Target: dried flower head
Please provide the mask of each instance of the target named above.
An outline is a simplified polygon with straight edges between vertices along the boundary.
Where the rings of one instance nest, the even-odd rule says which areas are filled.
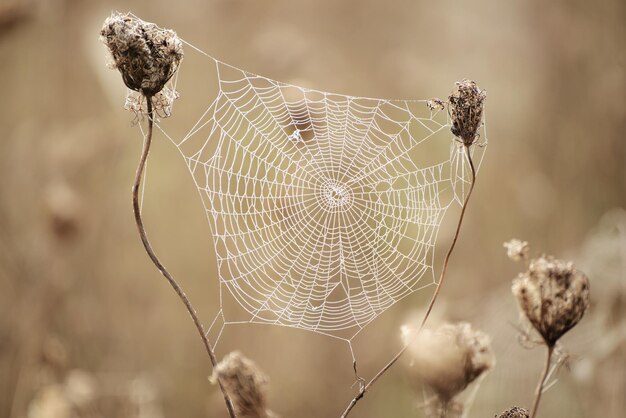
[[[547,345],[553,347],[559,338],[577,324],[583,316],[589,305],[589,280],[583,273],[575,269],[571,262],[565,262],[549,256],[544,256],[531,261],[528,271],[519,275],[513,282],[512,291],[517,299],[521,311],[542,337]]]
[[[232,400],[237,417],[242,418],[268,418],[274,415],[267,409],[265,387],[269,379],[261,372],[253,361],[245,357],[239,351],[234,351],[229,354],[215,367],[212,378],[213,382],[219,379]]]
[[[518,262],[518,261],[527,260],[529,256],[530,247],[528,242],[516,239],[512,239],[502,245],[507,249],[507,256],[512,260]]]
[[[495,417],[497,418],[529,418],[529,413],[526,409],[514,406],[514,407],[508,409],[504,411],[500,414]]]
[[[464,80],[456,83],[456,89],[449,97],[448,101],[449,105],[449,110],[452,121],[451,131],[456,136],[467,146],[474,144],[478,137],[478,131],[482,123],[482,119],[484,103],[486,96],[486,92],[480,89],[473,80]]]
[[[445,324],[434,330],[425,329],[419,333],[409,347],[409,354],[412,361],[413,368],[420,379],[434,391],[444,404],[446,404],[478,377],[495,365],[495,358],[491,346],[491,341],[488,335],[478,330],[473,329],[469,323],[462,322],[455,324]]]
[[[126,85],[129,89],[140,92],[150,98],[160,92],[176,71],[183,57],[182,41],[178,37],[174,31],[160,28],[156,25],[142,20],[128,14],[113,13],[110,17],[105,20],[101,33],[101,40],[108,48],[113,58],[115,68],[119,70]]]

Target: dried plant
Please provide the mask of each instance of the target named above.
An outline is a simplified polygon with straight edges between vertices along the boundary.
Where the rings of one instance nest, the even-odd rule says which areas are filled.
[[[243,418],[269,418],[275,416],[267,409],[266,390],[266,386],[268,382],[268,378],[258,367],[253,361],[245,357],[240,352],[236,351],[227,355],[214,369],[212,379],[221,381],[233,401],[233,406],[238,417]]]
[[[529,414],[527,410],[523,408],[514,406],[514,407],[508,409],[504,411],[500,414],[495,417],[497,418],[529,418]]]
[[[456,89],[448,98],[448,107],[452,122],[452,133],[460,139],[465,146],[469,146],[475,143],[479,139],[478,131],[482,123],[484,104],[486,97],[486,92],[480,89],[474,81],[468,80],[464,80],[456,83]]]
[[[119,376],[99,376],[80,369],[66,370],[65,376],[54,378],[43,378],[26,409],[25,418],[91,418],[109,416],[120,418],[155,418],[164,417],[158,392],[152,380],[145,376],[134,376],[129,379],[129,375]],[[42,368],[39,372],[46,376],[46,369]]]
[[[549,372],[556,344],[563,335],[579,323],[589,306],[589,280],[586,275],[575,269],[572,263],[556,259],[551,256],[544,255],[536,259],[531,260],[526,272],[520,274],[513,282],[512,291],[517,301],[521,313],[532,326],[540,335],[547,348],[546,361],[535,392],[535,397],[530,416],[535,418],[547,376]],[[519,248],[525,246],[504,244],[509,252],[515,247]]]
[[[445,324],[434,330],[424,329],[416,338],[409,342],[408,355],[411,361],[410,369],[415,376],[429,387],[436,394],[436,401],[431,406],[430,416],[437,417],[446,417],[450,411],[462,409],[462,403],[454,399],[480,376],[495,366],[495,358],[491,345],[491,338],[482,331],[476,330],[467,322],[452,324]]]
[[[151,97],[160,92],[175,73],[184,55],[181,41],[174,31],[160,28],[156,25],[137,18],[129,14],[114,13],[105,20],[101,33],[101,38],[110,51],[114,61],[114,67],[120,71],[123,81],[129,89],[140,92],[147,97]]]
[[[162,117],[170,117],[173,101],[178,98],[178,93],[166,85],[176,72],[184,56],[182,42],[174,31],[160,28],[156,25],[137,18],[129,14],[114,13],[105,20],[101,33],[101,39],[111,53],[112,60],[111,67],[119,70],[125,84],[129,89],[125,104],[125,108],[134,112],[138,115],[145,115],[149,114],[148,103],[149,101],[153,111]]]
[[[530,249],[528,242],[515,239],[513,239],[503,244],[507,251],[508,258],[516,262],[520,261],[524,261],[528,260]]]
[[[559,260],[549,256],[543,256],[531,261],[528,271],[519,275],[513,282],[512,291],[516,298],[523,314],[542,337],[547,346],[553,347],[560,338],[580,321],[589,305],[589,280],[583,273],[575,269],[572,263]]]
[[[113,13],[104,23],[101,33],[101,39],[109,49],[114,60],[114,68],[118,69],[126,86],[130,89],[139,93],[145,97],[148,126],[140,159],[132,188],[132,196],[134,215],[139,234],[148,256],[172,287],[188,311],[204,345],[213,367],[217,367],[217,360],[212,346],[200,321],[195,309],[179,284],[160,261],[149,242],[144,226],[139,203],[139,190],[152,141],[154,118],[154,105],[153,98],[160,94],[177,69],[183,57],[182,43],[174,31],[159,28],[154,23],[148,23],[129,14]],[[224,386],[218,376],[218,383],[223,394],[230,418],[237,418],[232,402]],[[158,97],[157,103],[162,100],[167,100],[167,95]]]

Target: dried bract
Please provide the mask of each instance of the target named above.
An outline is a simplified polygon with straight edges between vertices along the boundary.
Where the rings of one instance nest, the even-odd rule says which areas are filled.
[[[500,414],[495,417],[497,418],[529,418],[529,413],[526,409],[518,407],[513,407],[506,410]]]
[[[105,20],[101,33],[101,40],[108,48],[114,60],[114,67],[120,71],[124,82],[129,89],[140,92],[150,98],[160,92],[176,71],[183,57],[182,41],[178,37],[174,31],[160,28],[156,25],[142,20],[128,14],[113,13],[110,17]]]
[[[472,328],[470,324],[462,322],[455,324],[445,324],[435,330],[424,330],[419,333],[409,347],[409,353],[415,372],[421,380],[433,390],[445,405],[479,376],[494,366],[495,358],[491,346],[491,341],[488,335]]]
[[[151,99],[154,111],[159,117],[166,118],[171,116],[173,102],[179,97],[178,92],[165,86],[161,91],[154,95]],[[124,108],[133,112],[140,118],[143,115],[147,114],[147,107],[146,98],[142,93],[128,90]]]
[[[459,138],[465,146],[469,146],[475,143],[478,137],[478,131],[482,123],[482,118],[484,105],[484,101],[486,97],[486,92],[480,89],[473,80],[465,80],[456,83],[456,89],[449,97],[448,101],[449,105],[449,110],[452,122],[451,132]]]
[[[507,249],[507,255],[511,260],[516,261],[528,260],[530,248],[528,242],[516,239],[512,239],[502,245]]]
[[[575,269],[571,262],[565,262],[549,256],[544,256],[531,261],[528,271],[519,275],[513,282],[512,291],[518,302],[521,311],[542,337],[547,345],[551,347],[555,345],[559,338],[577,324],[583,316],[589,305],[589,280],[583,273]]]
[[[268,379],[258,368],[254,362],[243,356],[239,351],[234,351],[227,355],[215,368],[213,373],[212,380],[216,381],[219,379],[232,400],[237,417],[242,418],[268,418],[274,415],[267,410],[267,406],[265,389]]]

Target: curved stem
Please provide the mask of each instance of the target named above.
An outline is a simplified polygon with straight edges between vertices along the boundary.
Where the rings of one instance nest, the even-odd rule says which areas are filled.
[[[535,398],[533,404],[532,411],[529,418],[535,418],[541,398],[546,379],[550,369],[552,355],[554,350],[554,346],[548,346],[548,349],[546,357],[545,365],[535,392]]]
[[[205,347],[213,367],[217,366],[217,360],[213,349],[207,337],[204,329],[193,306],[181,287],[157,257],[148,239],[143,222],[139,203],[138,194],[142,179],[152,140],[153,128],[153,113],[152,98],[146,95],[148,119],[148,131],[144,138],[142,153],[136,173],[132,189],[132,198],[134,215],[139,234],[141,238],[143,245],[148,255],[153,263],[169,283],[185,306],[192,319]],[[230,418],[236,418],[232,402],[221,381],[217,380],[223,395]]]
[[[445,279],[449,261],[457,242],[470,197],[474,189],[476,177],[476,170],[471,155],[469,146],[465,145],[465,150],[467,157],[467,159],[471,169],[471,180],[469,189],[463,203],[457,226],[453,240],[445,257],[439,281],[430,302],[423,320],[420,326],[419,330],[421,330],[425,324],[431,312],[435,302],[438,296],[444,280]]]
[[[445,257],[442,270],[438,284],[430,302],[423,320],[419,328],[392,359],[373,377],[351,401],[343,413],[340,418],[346,418],[350,412],[358,402],[372,386],[387,370],[391,368],[404,353],[407,349],[415,337],[423,328],[427,319],[431,312],[445,278],[450,257],[456,245],[460,232],[464,217],[476,180],[476,170],[471,155],[469,146],[464,145],[467,159],[471,169],[471,180],[469,189],[463,203],[456,230],[453,240]]]

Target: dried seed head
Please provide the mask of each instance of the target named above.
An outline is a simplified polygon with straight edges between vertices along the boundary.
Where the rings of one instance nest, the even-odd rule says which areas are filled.
[[[516,261],[528,260],[530,248],[528,242],[516,239],[512,239],[502,245],[507,249],[507,255],[511,260]]]
[[[495,417],[498,418],[529,418],[529,414],[527,410],[523,408],[517,407],[513,407],[506,410],[500,414]]]
[[[447,403],[483,373],[493,367],[495,362],[490,339],[485,333],[473,329],[469,323],[445,324],[435,330],[424,330],[418,334],[409,348],[410,355],[414,369],[419,378],[437,394],[443,405]]]
[[[213,382],[219,379],[232,400],[236,415],[240,418],[268,418],[273,415],[267,410],[265,389],[268,379],[258,368],[254,362],[246,358],[239,351],[234,351],[229,354],[215,367],[212,378]]]
[[[456,89],[449,97],[448,101],[450,114],[452,121],[451,131],[456,136],[467,146],[474,144],[478,137],[478,130],[482,123],[482,119],[484,103],[486,96],[486,92],[480,89],[473,80],[464,80],[456,83]]]
[[[129,89],[140,92],[149,98],[160,92],[176,71],[183,57],[182,43],[174,31],[160,28],[152,23],[146,22],[129,14],[114,13],[105,20],[101,33],[101,40],[108,48],[114,60],[114,67],[120,71],[124,82]]]
[[[513,282],[512,291],[518,302],[521,311],[542,337],[548,346],[554,346],[558,339],[578,323],[583,316],[589,305],[589,280],[583,273],[575,269],[571,262],[565,262],[549,256],[544,256],[531,261],[528,271],[519,275]]]
[[[65,384],[65,394],[67,399],[77,408],[83,408],[91,404],[96,400],[98,393],[98,385],[95,377],[89,373],[78,369],[76,369],[69,372]]]
[[[67,243],[71,242],[76,236],[80,230],[83,212],[82,201],[78,193],[66,182],[62,180],[54,180],[46,187],[46,203],[48,211],[51,228],[55,238],[60,242]]]

